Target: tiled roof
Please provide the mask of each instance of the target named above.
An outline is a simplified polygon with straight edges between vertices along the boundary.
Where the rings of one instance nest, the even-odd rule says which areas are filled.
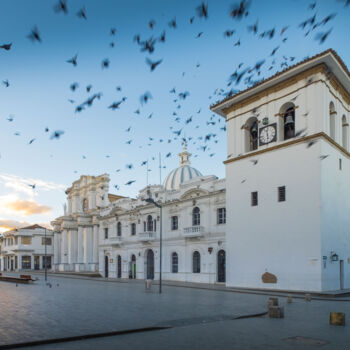
[[[32,230],[39,229],[45,229],[45,227],[43,227],[37,224],[34,224],[26,227],[20,228],[23,229],[28,229]]]
[[[344,70],[350,79],[350,73],[347,67],[343,61],[337,53],[332,49],[328,49],[316,55],[301,61],[283,70],[276,73],[270,77],[262,80],[258,83],[257,84],[250,87],[235,94],[227,97],[220,101],[210,106],[210,110],[215,108],[221,104],[229,100],[255,88],[287,72],[303,64],[325,55],[325,54],[330,53],[333,55]]]

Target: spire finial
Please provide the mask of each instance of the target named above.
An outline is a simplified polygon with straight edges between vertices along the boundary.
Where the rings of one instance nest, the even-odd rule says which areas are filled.
[[[185,165],[189,165],[190,163],[189,158],[191,155],[187,150],[187,140],[184,138],[182,143],[183,149],[181,153],[179,154],[180,160],[180,166]]]

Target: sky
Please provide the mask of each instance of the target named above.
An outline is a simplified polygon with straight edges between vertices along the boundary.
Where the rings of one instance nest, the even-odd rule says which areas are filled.
[[[110,175],[110,193],[133,197],[148,184],[159,184],[171,170],[178,167],[183,138],[187,139],[192,165],[204,175],[225,176],[226,138],[224,118],[213,115],[209,105],[223,98],[229,90],[243,90],[250,84],[243,79],[228,86],[230,76],[236,71],[241,72],[265,60],[260,69],[253,70],[251,82],[268,77],[284,68],[281,63],[290,65],[329,48],[335,49],[346,64],[350,66],[350,48],[348,44],[350,9],[345,0],[318,0],[312,10],[313,1],[297,0],[253,0],[245,2],[248,14],[242,18],[232,17],[229,12],[240,2],[221,0],[204,1],[208,8],[208,18],[200,17],[197,8],[203,1],[183,0],[144,1],[140,0],[67,0],[67,14],[53,10],[59,0],[0,0],[0,45],[12,43],[10,51],[0,49],[0,175],[0,232],[15,227],[36,223],[47,225],[55,218],[62,215],[65,198],[64,190],[82,175],[99,175],[105,173]],[[141,41],[158,37],[165,31],[165,42],[156,41],[153,52],[141,52],[141,47],[133,38],[138,34]],[[80,113],[75,108],[95,94],[99,95],[90,107],[86,106]],[[32,42],[28,37],[36,25],[42,42]],[[308,23],[304,29],[299,24],[315,15],[315,29]],[[146,62],[146,58],[161,62],[152,72]],[[75,14],[84,6],[87,19],[80,18]],[[145,103],[141,103],[140,97],[146,93],[152,97]],[[274,37],[260,35],[275,28]],[[318,38],[330,30],[327,38],[322,44]],[[58,138],[51,138],[56,130],[65,132]],[[116,110],[107,107],[124,99]],[[321,21],[330,14],[336,14],[326,24]],[[110,60],[109,68],[101,68],[104,59]],[[77,66],[66,61],[76,55]],[[257,34],[247,28],[257,23]],[[231,37],[223,36],[226,30],[235,31]],[[177,26],[173,29],[168,23],[175,18]],[[69,87],[74,83],[79,84],[74,92]],[[116,29],[115,35],[110,35],[111,27]],[[155,22],[152,30],[149,26],[151,19]],[[130,180],[135,181],[132,185],[124,185]],[[161,160],[161,175],[159,169],[159,153]],[[179,137],[173,132],[182,130]],[[92,84],[90,92],[85,89]]]

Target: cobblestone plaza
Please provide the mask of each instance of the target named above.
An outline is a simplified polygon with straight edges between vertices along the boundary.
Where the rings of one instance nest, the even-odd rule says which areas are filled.
[[[350,298],[338,298],[334,300],[314,300],[307,302],[300,298],[293,298],[293,303],[287,305],[285,297],[280,297],[280,302],[285,308],[285,319],[270,319],[266,316],[243,319],[233,319],[240,316],[257,314],[266,311],[268,295],[251,294],[231,292],[224,290],[211,290],[171,286],[165,286],[160,296],[156,285],[150,292],[146,292],[143,284],[135,282],[95,279],[49,276],[49,286],[45,283],[43,275],[36,275],[40,279],[31,285],[18,285],[4,282],[0,283],[0,310],[1,315],[0,328],[0,346],[10,344],[65,337],[117,331],[156,326],[171,326],[166,330],[162,330],[64,343],[39,346],[38,349],[74,349],[103,347],[107,349],[144,348],[180,348],[185,346],[204,349],[208,348],[238,346],[250,349],[277,348],[296,348],[306,349],[321,345],[325,349],[346,349],[350,338],[348,324],[344,327],[329,326],[329,311],[340,311],[350,314]]]

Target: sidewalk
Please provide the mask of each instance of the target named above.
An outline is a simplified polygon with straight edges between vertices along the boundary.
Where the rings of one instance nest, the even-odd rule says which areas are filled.
[[[228,287],[223,283],[213,283],[215,284],[202,283],[162,280],[162,285],[166,286],[198,289],[229,292],[275,296],[286,297],[290,295],[296,298],[305,298],[305,294],[310,294],[314,299],[321,300],[337,300],[339,299],[343,301],[350,300],[350,289],[331,291],[325,291],[321,292],[315,291],[310,292],[308,291],[301,291],[279,290],[264,289],[242,288]],[[77,273],[73,272],[48,272],[49,277],[50,276],[83,279],[93,279],[98,281],[118,283],[127,283],[144,284],[145,280],[136,279],[114,278],[105,278],[96,273],[90,272],[83,273],[81,272]],[[155,280],[151,283],[154,287],[159,285],[159,280]],[[31,275],[38,274],[44,275],[44,271],[35,271]]]

